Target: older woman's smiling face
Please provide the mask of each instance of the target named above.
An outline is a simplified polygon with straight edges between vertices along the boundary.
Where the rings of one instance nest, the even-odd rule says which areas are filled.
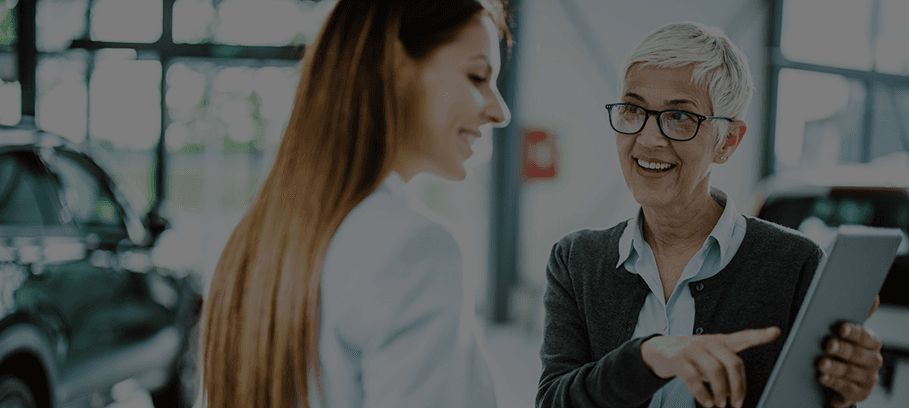
[[[651,115],[641,132],[629,135],[617,133],[617,151],[626,183],[638,203],[647,208],[685,208],[709,197],[709,167],[712,162],[721,162],[720,153],[714,149],[718,135],[713,121],[704,121],[694,139],[681,142],[668,139],[660,131],[656,117]],[[692,82],[692,70],[688,68],[664,68],[649,66],[634,66],[628,71],[621,101],[653,110],[680,109],[707,116],[714,114],[707,89],[698,86]]]

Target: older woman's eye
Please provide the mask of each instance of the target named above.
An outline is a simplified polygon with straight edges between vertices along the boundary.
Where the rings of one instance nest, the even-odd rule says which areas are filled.
[[[632,119],[644,113],[640,108],[634,106],[624,105],[619,105],[618,108],[618,112],[623,118],[628,119]]]
[[[698,121],[694,115],[683,111],[668,111],[663,114],[661,121],[665,131],[675,134],[675,137],[686,138],[697,132]]]
[[[678,121],[683,121],[688,118],[688,115],[683,112],[677,111],[673,111],[671,112],[667,112],[666,114],[666,118],[667,120]]]

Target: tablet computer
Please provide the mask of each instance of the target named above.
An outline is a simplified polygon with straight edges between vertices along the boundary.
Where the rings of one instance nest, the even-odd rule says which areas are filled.
[[[840,226],[827,251],[828,255],[818,268],[808,289],[805,298],[756,408],[814,407],[823,408],[826,402],[823,387],[817,379],[816,361],[823,353],[822,344],[826,336],[831,334],[830,327],[839,321],[864,322],[890,268],[902,239],[899,229],[888,229],[859,226]]]

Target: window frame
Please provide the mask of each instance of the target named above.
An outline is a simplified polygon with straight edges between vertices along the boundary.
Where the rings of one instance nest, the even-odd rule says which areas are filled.
[[[767,135],[764,140],[763,163],[761,170],[761,177],[767,177],[777,172],[776,164],[777,160],[775,151],[778,99],[778,92],[780,72],[785,69],[792,69],[801,71],[832,74],[860,82],[865,86],[867,96],[863,104],[861,135],[859,135],[861,150],[859,156],[861,164],[872,161],[875,100],[872,96],[879,90],[896,88],[909,89],[909,75],[898,75],[865,70],[860,70],[796,61],[786,58],[781,49],[784,4],[785,0],[771,0],[771,8],[767,52],[768,76],[767,80],[768,88],[766,123]],[[872,19],[878,19],[881,0],[872,0]],[[871,41],[875,41],[874,35]]]
[[[153,187],[149,193],[151,210],[155,211],[162,205],[167,193],[166,167],[168,154],[165,137],[165,131],[169,122],[166,103],[167,82],[166,80],[167,68],[173,60],[181,58],[195,58],[221,60],[251,59],[256,60],[281,60],[299,62],[305,50],[305,45],[271,46],[259,46],[229,45],[211,42],[191,44],[173,42],[173,10],[176,0],[161,0],[163,9],[162,34],[157,41],[150,43],[141,43],[98,41],[91,39],[90,11],[96,0],[88,0],[85,30],[82,37],[72,41],[68,49],[59,52],[63,53],[70,50],[84,50],[88,52],[88,66],[85,73],[85,83],[89,85],[93,69],[92,64],[97,51],[105,49],[124,49],[136,51],[137,55],[157,54],[157,59],[162,65],[160,84],[160,117],[161,125],[159,137],[153,150],[154,182]],[[22,85],[22,99],[23,115],[34,115],[37,101],[36,84],[36,70],[39,57],[43,55],[51,56],[58,53],[38,51],[36,45],[36,27],[37,1],[18,3],[18,21],[27,23],[17,25],[20,81]],[[91,140],[90,129],[87,129],[85,147],[90,147]],[[91,102],[89,94],[88,104],[90,110]]]

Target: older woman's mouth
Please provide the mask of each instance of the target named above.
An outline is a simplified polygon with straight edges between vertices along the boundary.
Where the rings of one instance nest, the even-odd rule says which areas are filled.
[[[637,158],[636,162],[639,167],[647,171],[656,172],[661,172],[668,171],[676,166],[673,164],[657,162],[651,162],[638,159]]]

